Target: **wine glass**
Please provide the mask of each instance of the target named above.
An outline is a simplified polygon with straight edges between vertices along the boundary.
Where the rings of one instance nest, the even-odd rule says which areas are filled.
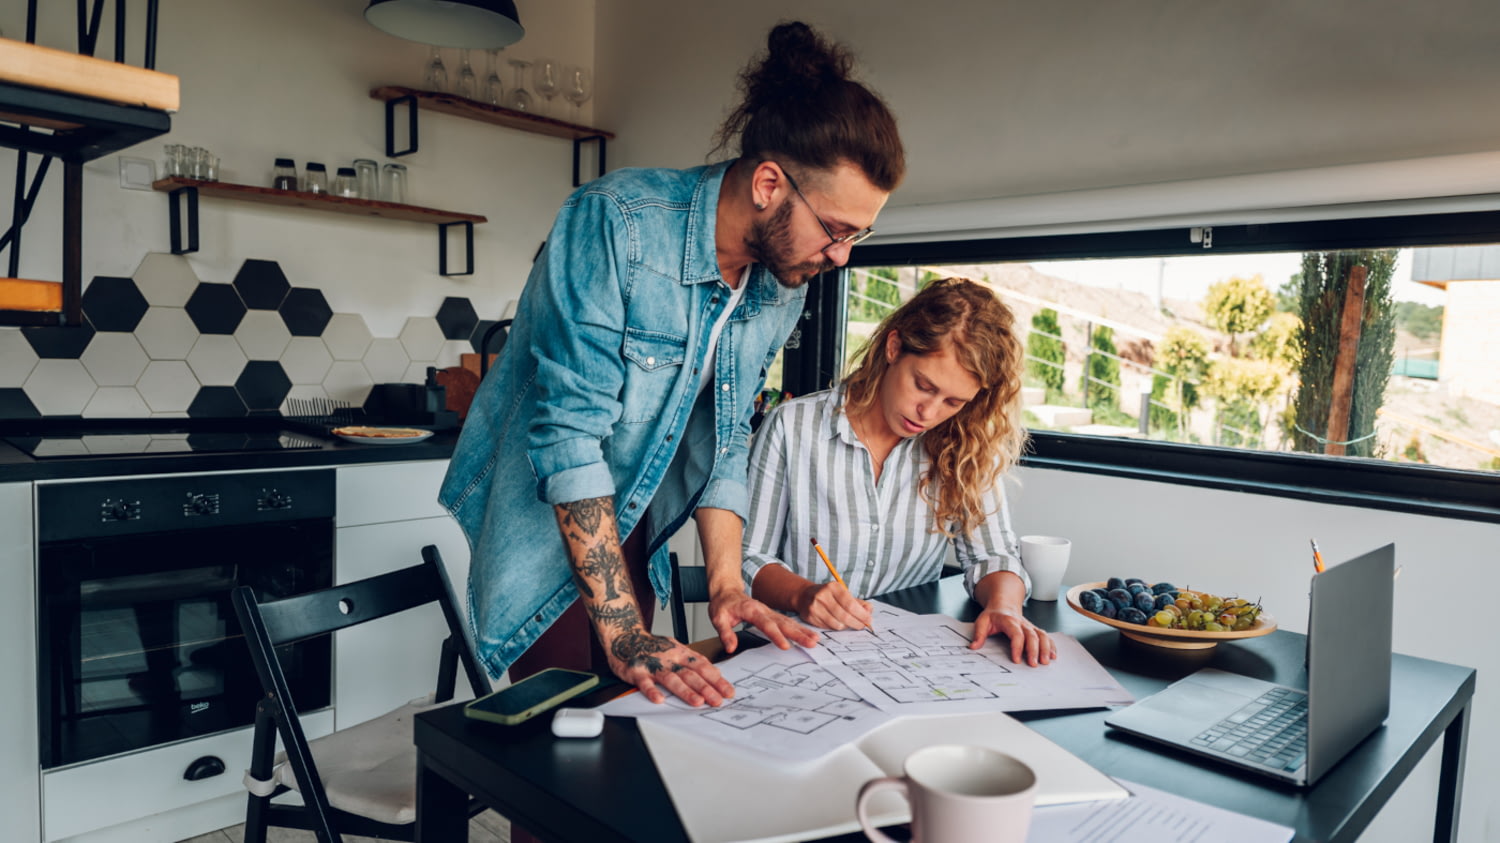
[[[524,78],[526,69],[532,65],[530,61],[518,59],[511,59],[507,62],[515,69],[515,85],[508,96],[507,104],[511,109],[524,112],[534,112],[534,103],[532,95],[524,87]]]
[[[535,61],[533,68],[533,82],[536,92],[544,98],[544,107],[538,110],[546,115],[551,113],[551,102],[559,90],[559,64],[552,59],[542,58]]]
[[[441,92],[447,90],[448,76],[446,68],[443,62],[439,46],[433,46],[430,50],[430,57],[425,69],[424,86],[427,90]]]
[[[462,48],[460,52],[461,58],[461,69],[458,75],[455,91],[461,98],[476,99],[478,90],[478,79],[471,66],[469,48]]]
[[[498,72],[498,60],[499,54],[503,48],[491,48],[486,51],[488,55],[488,75],[485,80],[484,87],[484,101],[491,105],[500,106],[505,106],[504,90],[502,82]]]
[[[562,80],[562,93],[564,98],[573,105],[573,119],[575,123],[581,120],[581,105],[592,97],[593,89],[592,77],[589,68],[581,65],[570,65],[564,69]]]

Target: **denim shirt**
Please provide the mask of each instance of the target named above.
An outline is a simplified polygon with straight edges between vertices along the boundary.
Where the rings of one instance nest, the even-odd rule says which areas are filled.
[[[520,298],[514,324],[501,356],[476,394],[438,498],[464,530],[472,551],[468,601],[479,655],[494,676],[503,673],[578,596],[553,505],[611,495],[622,540],[640,524],[647,529],[651,581],[660,601],[670,595],[666,541],[699,506],[746,514],[749,420],[768,367],[801,313],[806,288],[786,289],[761,265],[753,264],[744,295],[722,331],[714,359],[706,361],[710,330],[728,303],[731,290],[720,277],[715,246],[718,195],[728,162],[685,171],[642,169],[616,171],[578,189],[563,205]],[[714,364],[712,384],[700,392],[700,367]]]

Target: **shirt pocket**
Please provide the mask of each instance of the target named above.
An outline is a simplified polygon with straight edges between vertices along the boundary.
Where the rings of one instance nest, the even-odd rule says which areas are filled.
[[[687,337],[666,333],[627,327],[622,350],[626,361],[625,381],[622,393],[622,421],[626,423],[641,423],[663,418],[686,360]]]

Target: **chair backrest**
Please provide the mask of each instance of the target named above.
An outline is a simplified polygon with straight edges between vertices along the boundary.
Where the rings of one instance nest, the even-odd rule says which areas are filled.
[[[672,593],[670,606],[674,637],[681,643],[690,643],[686,615],[686,604],[709,602],[709,597],[706,570],[703,566],[680,566],[677,553],[669,553]]]
[[[232,593],[232,602],[265,694],[258,706],[250,772],[253,779],[268,780],[275,763],[275,739],[279,733],[287,761],[296,775],[306,808],[325,822],[331,811],[277,653],[277,647],[338,631],[438,602],[449,631],[438,655],[435,702],[453,699],[458,670],[461,666],[476,698],[490,692],[490,684],[476,657],[436,546],[422,548],[422,563],[355,582],[261,603],[250,586],[237,587]]]
[[[509,329],[514,319],[501,319],[488,327],[480,339],[478,350],[480,357],[480,374],[481,380],[488,371],[490,355],[495,354],[502,350],[508,338]],[[500,337],[500,345],[492,351],[490,347],[497,332]]]

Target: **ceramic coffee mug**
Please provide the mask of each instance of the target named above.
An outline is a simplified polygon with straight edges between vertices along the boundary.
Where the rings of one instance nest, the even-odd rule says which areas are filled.
[[[1020,537],[1021,562],[1031,581],[1031,599],[1043,601],[1057,601],[1070,555],[1071,543],[1069,539],[1049,536],[1029,535]]]
[[[888,790],[902,791],[911,805],[912,838],[915,843],[1025,843],[1036,791],[1036,775],[1025,763],[1005,754],[984,747],[955,745],[934,745],[914,751],[903,763],[903,776],[870,780],[861,789],[856,802],[856,815],[867,837],[873,841],[893,841],[873,826],[867,816],[867,802],[877,793]]]

